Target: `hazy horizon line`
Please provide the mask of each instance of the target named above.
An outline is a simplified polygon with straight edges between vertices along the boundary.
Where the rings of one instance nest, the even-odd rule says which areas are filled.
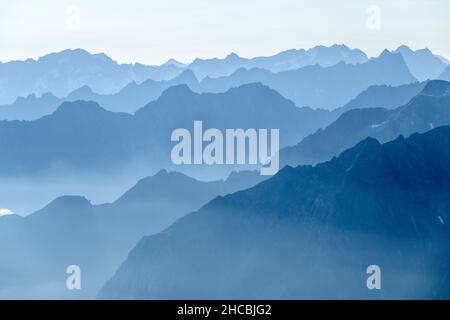
[[[286,51],[295,50],[303,50],[307,51],[319,47],[323,47],[330,48],[334,46],[345,46],[352,50],[356,49],[362,51],[369,59],[377,57],[385,50],[392,52],[396,50],[401,46],[405,46],[409,48],[413,51],[417,51],[427,49],[431,51],[435,56],[439,56],[447,60],[450,60],[450,58],[443,54],[434,51],[428,47],[414,47],[411,45],[403,43],[393,47],[385,47],[376,54],[374,55],[369,55],[366,50],[362,49],[361,47],[353,46],[343,43],[335,43],[331,44],[319,44],[309,47],[292,47],[281,50],[275,50],[270,53],[262,53],[258,55],[248,56],[242,55],[233,50],[221,56],[198,56],[187,63],[185,59],[174,58],[174,55],[167,58],[164,62],[146,63],[138,61],[130,62],[114,58],[113,55],[108,54],[106,50],[99,51],[87,49],[82,47],[71,47],[55,51],[50,51],[42,55],[32,56],[25,58],[15,58],[7,60],[0,60],[0,64],[4,64],[12,62],[22,62],[30,60],[37,61],[40,59],[49,55],[56,54],[66,51],[71,51],[82,50],[92,55],[99,55],[104,54],[118,64],[130,65],[140,64],[148,66],[161,66],[171,60],[174,60],[180,63],[187,65],[191,64],[197,59],[205,60],[216,59],[222,60],[231,54],[235,54],[241,58],[248,59],[252,59],[260,57],[271,57]]]

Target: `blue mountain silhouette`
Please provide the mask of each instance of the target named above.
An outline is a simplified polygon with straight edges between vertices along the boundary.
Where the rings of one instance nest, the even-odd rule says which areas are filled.
[[[198,82],[193,72],[189,70],[185,70],[178,76],[170,80],[155,81],[150,79],[138,84],[135,82],[130,83],[118,92],[113,94],[104,94],[104,95],[95,93],[88,87],[83,87],[70,93],[65,100],[70,101],[84,100],[87,101],[91,100],[96,102],[106,109],[112,111],[133,113],[150,102],[157,99],[167,89],[173,86],[184,84],[188,85],[189,87],[196,88]]]
[[[180,217],[196,209],[219,195],[223,195],[252,186],[263,179],[258,172],[235,172],[228,179],[208,182],[199,181],[179,173],[173,172],[161,171],[153,176],[144,178],[114,202],[109,204],[93,205],[86,198],[78,196],[63,196],[56,199],[40,210],[25,217],[11,216],[0,217],[0,249],[1,253],[0,266],[0,298],[39,298],[75,298],[93,298],[103,284],[126,257],[127,252],[133,247],[142,236],[162,231]],[[76,263],[83,269],[83,290],[77,294],[67,290],[61,278],[68,266]]]
[[[450,66],[447,66],[447,67],[442,73],[439,77],[439,79],[443,80],[450,81]]]
[[[260,81],[280,92],[283,96],[294,101],[298,106],[312,106],[312,107],[335,108],[347,103],[371,85],[394,85],[395,86],[415,82],[406,65],[399,57],[387,50],[380,57],[368,61],[355,49],[351,50],[344,46],[318,47],[308,50],[289,50],[271,57],[259,57],[247,60],[232,54],[225,59],[196,60],[189,67],[184,67],[180,63],[166,63],[161,68],[177,65],[181,74],[169,80],[152,80],[143,76],[139,78],[148,80],[124,83],[112,93],[102,94],[95,90],[98,86],[91,87],[85,84],[64,95],[59,100],[55,98],[49,99],[48,93],[40,98],[32,99],[34,94],[24,100],[22,97],[12,104],[0,106],[0,119],[8,119],[8,120],[34,120],[51,113],[64,101],[91,100],[100,104],[106,110],[132,113],[149,102],[158,98],[165,89],[178,84],[186,84],[195,92],[224,92],[233,87]],[[398,49],[402,56],[407,56],[410,65],[422,65],[422,60],[431,61],[424,64],[428,66],[426,70],[431,70],[436,58],[432,53],[426,50],[413,52],[404,46]],[[211,71],[200,84],[191,70],[218,70],[219,73],[232,74],[224,77],[212,78],[209,76],[218,75]],[[219,72],[220,70],[227,68],[230,72]],[[299,67],[308,66],[310,67],[294,69]],[[280,70],[290,70],[282,73]],[[349,63],[348,65],[342,63],[342,61]],[[279,73],[269,72],[276,70]],[[123,68],[125,65],[117,65]]]
[[[439,57],[435,55],[427,48],[413,51],[408,46],[402,45],[393,52],[400,53],[403,57],[409,69],[414,77],[420,81],[430,80],[437,79],[440,74],[442,73],[446,66],[446,64]]]
[[[450,144],[450,127],[446,126],[406,138],[400,137],[384,145],[372,138],[367,138],[338,157],[317,166],[286,167],[273,177],[249,189],[215,199],[197,211],[182,218],[161,233],[143,238],[100,293],[100,298],[151,299],[295,299],[303,298],[350,299],[412,299],[449,298],[450,286],[447,280],[449,243],[448,209],[450,205]],[[382,274],[382,290],[368,290],[366,286],[366,267],[374,264],[380,266]]]
[[[421,92],[405,105],[392,110],[381,108],[371,108],[350,110],[344,113],[335,121],[325,128],[321,129],[305,138],[295,146],[288,147],[280,151],[280,163],[289,165],[312,164],[327,160],[345,150],[366,137],[373,137],[382,142],[390,141],[400,135],[408,136],[416,132],[424,132],[442,125],[450,125],[450,82],[434,80],[427,83]]]
[[[308,106],[319,108],[332,109],[345,104],[361,92],[372,85],[398,85],[416,82],[400,54],[395,54],[385,50],[379,57],[371,59],[365,63],[353,65],[342,62],[330,67],[322,67],[318,65],[308,66],[298,69],[275,73],[262,69],[253,68],[248,70],[241,68],[228,77],[214,78],[207,77],[201,81],[199,91],[208,92],[222,92],[228,88],[236,87],[245,83],[260,82],[276,90],[285,97],[291,100],[299,106]]]
[[[113,93],[119,90],[132,81],[141,82],[150,78],[156,80],[167,80],[178,75],[183,69],[173,65],[161,66],[148,66],[141,64],[119,64],[103,53],[93,54],[81,49],[63,51],[46,55],[37,60],[13,61],[5,63],[0,63],[0,82],[2,86],[0,93],[0,104],[11,103],[19,96],[26,96],[32,93],[39,95],[50,92],[59,97],[65,96],[72,91],[84,85],[91,87],[95,92],[104,93]]]
[[[252,68],[260,68],[275,72],[285,71],[299,68],[310,65],[331,66],[341,62],[352,64],[365,63],[368,59],[365,53],[358,49],[351,49],[344,45],[334,45],[329,47],[323,46],[317,46],[307,50],[301,49],[292,49],[281,52],[272,56],[262,56],[249,59],[240,57],[235,53],[231,53],[223,59],[214,58],[212,59],[196,59],[188,66],[196,75],[200,79],[207,77],[215,78],[229,75],[241,68],[251,69]]]
[[[406,84],[398,86],[374,85],[367,88],[343,106],[333,111],[335,112],[342,113],[353,109],[370,108],[375,108],[380,107],[388,109],[392,109],[407,104],[411,99],[422,91],[427,82],[415,82],[417,83]]]
[[[73,170],[113,173],[118,169],[138,162],[150,169],[155,170],[171,165],[170,152],[173,145],[170,140],[172,130],[179,128],[192,128],[195,120],[202,120],[205,128],[217,128],[223,130],[227,128],[277,128],[281,130],[280,145],[282,147],[298,142],[302,138],[334,120],[336,116],[327,111],[299,108],[273,90],[260,84],[249,84],[218,94],[200,94],[192,92],[186,85],[175,86],[166,90],[159,99],[138,110],[134,115],[107,111],[94,102],[77,101],[73,102],[65,102],[52,114],[31,122],[17,121],[0,121],[0,150],[9,150],[0,159],[0,175],[13,175],[21,173],[30,173],[59,167],[65,174]]]

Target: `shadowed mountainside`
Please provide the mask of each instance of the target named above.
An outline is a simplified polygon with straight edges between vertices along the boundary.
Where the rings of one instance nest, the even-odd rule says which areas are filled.
[[[302,298],[351,299],[444,299],[450,297],[450,287],[446,276],[450,265],[449,229],[448,225],[450,202],[450,126],[437,128],[424,134],[415,134],[407,139],[401,137],[383,145],[369,137],[330,161],[314,166],[286,167],[273,177],[247,190],[215,199],[197,211],[184,217],[163,232],[142,239],[116,273],[101,291],[99,298],[152,299],[296,299]],[[369,291],[366,286],[366,267],[374,264],[380,266],[382,273],[382,290]]]
[[[366,137],[373,137],[383,143],[396,138],[399,135],[408,136],[416,132],[424,132],[442,125],[450,125],[450,82],[435,80],[427,83],[423,90],[409,102],[405,105],[392,110],[380,108],[355,109],[344,113],[335,121],[325,128],[321,129],[305,138],[295,146],[288,147],[280,151],[280,164],[287,165],[314,164],[327,160],[345,150]]]
[[[0,297],[11,299],[16,298],[52,298],[93,298],[103,283],[110,277],[129,251],[141,237],[161,231],[183,215],[198,208],[219,195],[223,195],[253,186],[264,179],[258,172],[235,172],[226,180],[203,182],[175,172],[162,171],[153,176],[142,179],[112,204],[92,205],[85,197],[71,196],[59,197],[42,209],[25,217],[13,215],[0,217]],[[83,290],[79,292],[68,291],[65,286],[65,271],[68,266],[74,264],[79,265],[83,273]]]

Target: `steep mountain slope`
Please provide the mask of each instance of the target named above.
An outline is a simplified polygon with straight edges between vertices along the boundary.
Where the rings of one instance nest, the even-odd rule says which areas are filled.
[[[12,104],[4,105],[0,105],[0,120],[35,120],[45,115],[53,113],[62,102],[62,99],[55,96],[51,93],[46,93],[41,96],[36,96],[35,94],[31,94],[26,97],[18,97]]]
[[[198,77],[203,78],[207,76],[214,77],[228,75],[242,67],[261,67],[275,72],[298,68],[308,65],[318,64],[324,66],[330,66],[342,61],[349,63],[361,63],[367,61],[367,56],[361,51],[357,49],[351,49],[343,45],[336,45],[329,47],[320,46],[307,50],[289,50],[270,57],[258,57],[251,59],[241,58],[232,53],[224,59],[197,59],[188,65],[172,59],[160,66],[151,66],[140,64],[119,64],[103,53],[91,54],[83,49],[67,50],[46,55],[37,60],[15,61],[0,64],[0,104],[12,104],[19,97],[26,97],[32,94],[39,96],[49,92],[61,98],[76,90],[76,94],[81,94],[78,88],[89,87],[82,89],[81,93],[89,95],[96,91],[98,98],[105,101],[105,108],[115,111],[133,111],[159,96],[162,91],[169,86],[163,83],[180,75],[182,71],[188,69],[194,71]],[[122,108],[124,103],[131,93],[136,93],[138,84],[147,80],[142,87],[135,100],[131,102],[132,106]],[[31,115],[24,116],[18,111],[21,118],[9,116],[0,119],[37,119]],[[122,90],[126,90],[119,96],[124,99],[115,100],[110,96]],[[151,95],[151,99],[144,100],[140,99]],[[71,100],[86,99],[78,97]],[[103,101],[97,101],[103,106]],[[177,83],[183,83],[190,84],[186,81]],[[150,88],[150,92],[144,92]]]
[[[116,273],[101,291],[99,298],[151,299],[241,298],[252,299],[288,299],[309,298],[353,299],[380,298],[414,299],[445,298],[450,297],[450,285],[447,275],[450,264],[450,232],[448,224],[450,203],[450,126],[438,128],[424,134],[415,134],[406,140],[402,137],[382,145],[370,137],[331,161],[315,166],[286,167],[275,176],[247,190],[215,199],[198,211],[184,217],[163,232],[142,239]],[[371,265],[377,265],[381,268],[382,290],[368,290],[366,268]]]
[[[380,108],[358,109],[345,112],[334,122],[324,129],[321,129],[305,138],[298,144],[280,151],[280,162],[286,165],[313,164],[330,159],[359,141],[367,137],[374,137],[382,143],[393,139],[400,135],[408,136],[416,132],[424,132],[438,126],[450,124],[450,82],[436,80],[428,82],[423,90],[407,104],[394,110]]]
[[[414,83],[397,86],[376,85],[368,87],[367,89],[363,91],[343,106],[333,111],[342,113],[351,109],[372,108],[380,108],[393,109],[406,104],[415,96],[421,92],[425,86],[427,82],[418,82]]]

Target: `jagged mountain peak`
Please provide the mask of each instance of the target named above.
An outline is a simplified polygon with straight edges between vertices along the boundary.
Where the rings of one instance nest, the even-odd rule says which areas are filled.
[[[28,217],[32,219],[39,219],[43,215],[58,216],[62,217],[66,215],[66,213],[71,213],[75,212],[79,214],[84,214],[88,212],[92,209],[92,205],[89,200],[82,196],[64,195],[66,196],[60,196],[38,211],[37,211],[29,216]]]
[[[180,85],[175,85],[170,87],[163,92],[158,100],[171,99],[180,99],[191,96],[195,95],[198,93],[194,93],[187,84],[178,84]]]
[[[183,68],[187,66],[187,64],[181,62],[173,58],[170,58],[170,59],[161,65],[162,66],[175,66],[181,68]]]

